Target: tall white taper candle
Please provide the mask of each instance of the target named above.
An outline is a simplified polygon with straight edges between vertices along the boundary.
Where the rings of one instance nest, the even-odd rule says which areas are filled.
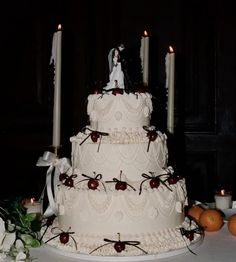
[[[62,36],[61,25],[58,26],[58,31],[54,33],[54,49],[55,54],[54,63],[55,67],[54,86],[54,98],[53,117],[53,137],[52,146],[57,149],[60,145],[61,122],[61,61],[62,41]]]
[[[147,31],[144,31],[144,34],[141,39],[141,59],[142,63],[143,79],[143,84],[146,86],[148,86],[149,78],[149,37]]]
[[[166,77],[167,77],[166,81],[166,86],[168,90],[167,109],[167,129],[169,133],[173,134],[174,132],[174,108],[175,86],[175,54],[173,49],[170,45],[169,50],[169,51],[166,56]]]

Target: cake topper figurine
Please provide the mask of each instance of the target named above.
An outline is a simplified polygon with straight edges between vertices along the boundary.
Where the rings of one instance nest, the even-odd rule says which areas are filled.
[[[124,75],[122,69],[120,57],[120,51],[121,51],[125,48],[123,47],[125,46],[121,45],[116,48],[111,49],[108,56],[109,68],[110,75],[109,76],[109,82],[107,85],[106,89],[108,89],[119,88],[124,89]]]
[[[124,50],[124,48],[125,48],[123,44],[120,44],[118,47],[114,48],[111,49],[108,55],[109,68],[109,72],[111,75],[113,68],[113,67],[118,65],[119,62],[120,64],[120,52]]]
[[[110,72],[109,78],[109,82],[105,88],[107,90],[115,89],[119,88],[120,89],[124,89],[126,93],[129,93],[132,89],[133,86],[127,72],[127,62],[123,55],[122,56],[123,52],[122,52],[125,48],[123,44],[118,45],[120,46],[111,49],[108,55],[109,69],[109,74]]]

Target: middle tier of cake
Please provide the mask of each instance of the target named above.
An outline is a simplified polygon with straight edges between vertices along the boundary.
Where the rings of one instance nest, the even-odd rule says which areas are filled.
[[[71,138],[72,146],[72,158],[73,174],[85,174],[92,177],[94,173],[101,174],[104,180],[110,180],[120,177],[121,170],[123,179],[131,182],[140,181],[143,179],[142,174],[152,172],[155,176],[166,173],[168,154],[166,143],[166,136],[160,132],[158,132],[155,141],[150,141],[145,130],[135,133],[117,132],[109,133],[108,136],[101,137],[94,143],[91,138],[91,132],[87,130],[85,134],[80,132],[77,135]]]

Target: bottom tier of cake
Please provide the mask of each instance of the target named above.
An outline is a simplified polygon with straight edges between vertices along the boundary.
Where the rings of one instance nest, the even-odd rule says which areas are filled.
[[[167,228],[158,232],[136,233],[138,234],[128,235],[122,234],[122,236],[118,234],[108,235],[97,235],[81,234],[70,231],[64,232],[59,228],[58,219],[56,218],[51,226],[45,232],[42,228],[43,239],[46,244],[61,251],[77,254],[85,254],[93,256],[114,256],[118,257],[131,256],[154,255],[169,252],[183,248],[186,248],[191,251],[190,247],[192,242],[193,243],[198,241],[203,237],[197,225],[186,217],[184,221],[180,226],[173,228]]]

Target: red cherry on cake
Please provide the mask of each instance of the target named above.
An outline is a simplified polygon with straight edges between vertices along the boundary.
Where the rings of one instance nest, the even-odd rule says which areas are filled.
[[[68,176],[65,174],[63,173],[59,175],[59,180],[61,181],[65,180]]]
[[[116,181],[115,189],[118,190],[123,190],[123,191],[127,189],[127,183],[123,181],[118,181],[117,183]]]
[[[88,182],[88,188],[92,190],[96,190],[99,185],[99,184],[98,180],[94,179],[90,179]]]
[[[72,177],[69,177],[65,180],[64,185],[70,187],[74,187],[74,179],[73,181]]]
[[[124,249],[125,251],[125,244],[123,242],[119,241],[115,243],[114,246],[115,250],[119,253],[123,251]]]
[[[143,86],[141,87],[136,87],[138,88],[134,91],[137,93],[145,93],[147,90],[147,88]]]
[[[69,233],[63,232],[61,233],[60,233],[59,237],[60,241],[62,244],[66,244],[69,240]]]
[[[152,178],[149,183],[151,188],[158,188],[160,184],[160,180],[157,178]]]
[[[194,232],[192,231],[189,231],[185,232],[186,239],[187,237],[191,242],[194,238]]]
[[[91,140],[95,143],[96,143],[100,135],[99,134],[97,131],[92,131],[90,135],[91,136]]]
[[[151,130],[147,132],[147,135],[150,141],[155,141],[157,137],[158,136],[156,131],[155,130]]]
[[[123,89],[119,88],[115,88],[112,90],[112,94],[116,96],[118,94],[123,94]]]
[[[167,180],[169,181],[167,182],[171,185],[176,184],[178,182],[178,178],[176,176],[170,175]]]

